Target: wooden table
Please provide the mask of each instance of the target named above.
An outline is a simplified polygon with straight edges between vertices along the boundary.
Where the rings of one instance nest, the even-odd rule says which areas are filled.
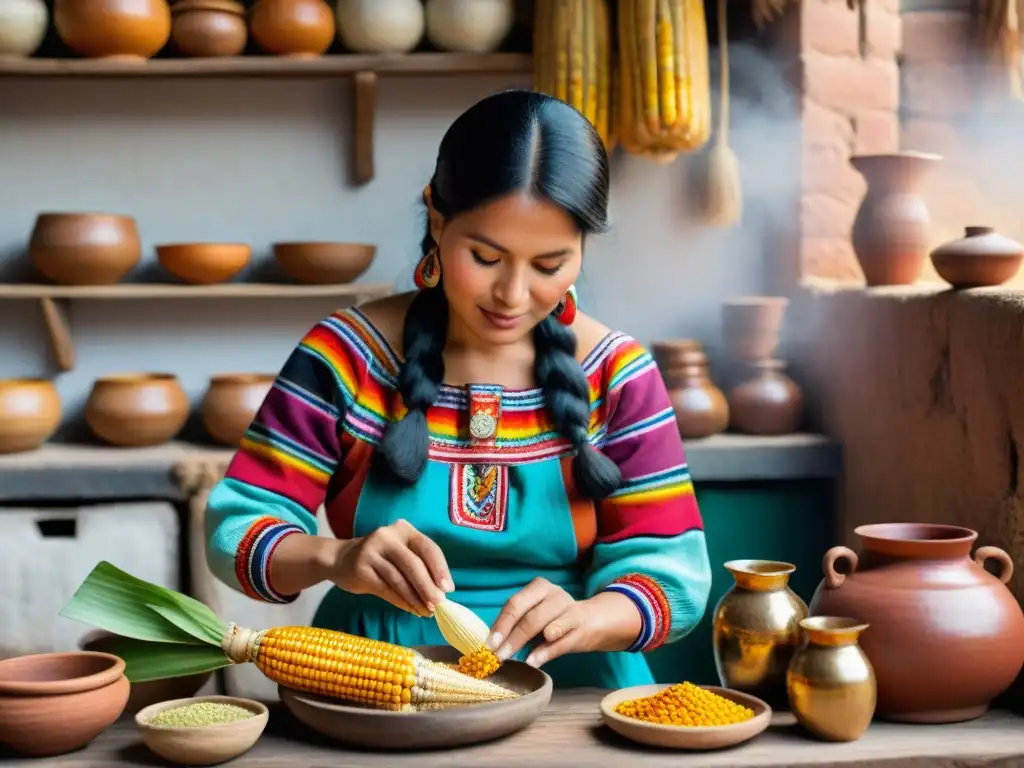
[[[360,766],[383,768],[462,766],[469,768],[590,768],[604,765],[628,768],[710,768],[715,767],[756,768],[778,766],[921,768],[1024,768],[1024,716],[999,709],[970,723],[934,726],[915,726],[875,723],[859,741],[851,744],[827,744],[804,737],[789,714],[777,714],[772,727],[758,738],[735,749],[712,753],[684,753],[659,751],[627,742],[602,726],[596,706],[604,692],[595,690],[556,691],[548,710],[530,728],[498,742],[450,751],[386,754],[354,751],[310,735],[278,704],[273,705],[268,729],[252,751],[228,764],[232,768],[353,768]],[[55,758],[31,760],[0,751],[0,765],[48,768],[115,768],[119,766],[165,766],[142,746],[132,721],[125,717],[81,752]]]

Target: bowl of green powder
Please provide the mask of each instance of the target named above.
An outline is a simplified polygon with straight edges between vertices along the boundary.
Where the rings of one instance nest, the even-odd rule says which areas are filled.
[[[268,721],[268,709],[263,703],[247,699],[225,696],[205,696],[167,701],[152,705],[138,712],[135,719],[144,743],[152,752],[170,762],[180,765],[212,765],[230,760],[250,750],[262,734]]]

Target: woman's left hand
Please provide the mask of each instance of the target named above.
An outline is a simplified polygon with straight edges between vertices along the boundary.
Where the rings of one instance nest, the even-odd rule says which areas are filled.
[[[526,662],[532,666],[539,667],[551,660],[567,653],[593,650],[596,646],[593,628],[594,618],[593,606],[584,601],[577,601],[563,589],[542,578],[537,578],[508,600],[493,625],[488,646],[503,662],[520,651],[527,643],[536,638],[543,640],[532,651]]]

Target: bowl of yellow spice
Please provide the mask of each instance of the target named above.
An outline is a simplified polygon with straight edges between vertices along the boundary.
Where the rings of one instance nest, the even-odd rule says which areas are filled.
[[[620,689],[605,696],[600,705],[603,722],[620,735],[633,741],[658,747],[692,750],[709,750],[734,746],[757,736],[767,728],[772,718],[772,711],[769,705],[760,699],[738,691],[712,686],[700,686],[687,682],[669,685],[661,684]]]
[[[150,751],[172,763],[180,765],[212,765],[230,760],[248,751],[261,736],[268,722],[268,708],[261,703],[252,700],[226,696],[206,696],[167,701],[152,705],[138,712],[135,719],[144,743]]]

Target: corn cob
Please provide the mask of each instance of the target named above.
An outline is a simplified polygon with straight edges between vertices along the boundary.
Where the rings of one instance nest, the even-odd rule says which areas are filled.
[[[580,111],[594,126],[609,151],[614,145],[610,121],[611,88],[612,80],[611,25],[608,0],[536,0],[534,23],[534,66],[533,89],[565,101]]]

